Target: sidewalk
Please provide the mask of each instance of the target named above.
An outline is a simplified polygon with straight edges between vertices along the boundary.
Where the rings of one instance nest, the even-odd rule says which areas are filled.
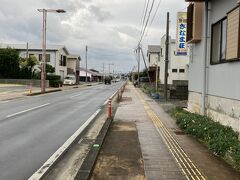
[[[167,114],[163,110],[160,105],[144,94],[139,89],[135,89],[132,85],[127,85],[126,89],[123,95],[123,99],[116,113],[114,120],[95,166],[93,173],[92,179],[147,179],[151,180],[168,179],[212,179],[221,180],[228,179],[235,180],[240,179],[240,175],[224,162],[210,153],[205,147],[194,139],[185,134],[175,125],[175,121]],[[138,155],[133,156],[134,153]]]

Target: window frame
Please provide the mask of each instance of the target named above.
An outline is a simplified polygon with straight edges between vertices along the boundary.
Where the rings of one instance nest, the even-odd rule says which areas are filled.
[[[179,69],[179,73],[185,73],[185,69]]]
[[[178,73],[178,69],[174,68],[172,69],[172,73]]]
[[[212,27],[211,32],[211,42],[210,57],[210,65],[214,65],[226,63],[236,62],[240,61],[240,19],[239,22],[238,36],[239,34],[238,41],[238,56],[237,58],[229,59],[225,58],[225,60],[220,61],[216,63],[212,62],[212,47],[213,49],[212,45],[213,39],[212,40],[213,29],[213,25],[219,23],[219,21],[223,21],[225,18],[227,22],[227,26],[226,29],[228,32],[228,14],[237,9],[238,8],[240,8],[240,5],[238,5],[232,9],[228,12],[227,11],[227,15],[218,21],[216,23],[212,24],[211,29]],[[226,44],[226,54],[227,52],[227,42]],[[226,37],[226,42],[228,39],[228,37]],[[240,18],[240,12],[239,14],[239,20]],[[220,52],[221,54],[221,51]]]
[[[237,58],[227,59],[225,59],[227,60],[219,64],[226,63],[228,63],[240,61],[240,11],[239,13],[239,20],[238,35],[238,49],[237,47],[238,51],[237,54]],[[228,14],[232,12],[238,8],[239,8],[239,12],[240,10],[240,5],[237,5],[237,6],[228,12],[227,11],[227,16],[228,18]],[[227,41],[227,38],[226,39]],[[226,47],[227,49],[227,46]]]
[[[227,31],[228,23],[227,16],[224,17],[215,23],[214,22],[211,26],[211,45],[210,60],[210,64],[213,65],[225,63],[230,61],[228,60],[226,60],[226,53],[225,55],[225,59],[221,59],[222,47],[222,38],[223,40],[222,35],[223,23],[226,19],[226,33]],[[212,59],[213,51],[213,27],[218,24],[221,23],[220,26],[221,24],[220,35],[220,44],[219,57],[218,62],[213,62],[213,57]],[[225,54],[227,50],[227,45],[225,48]],[[227,44],[227,34],[226,36],[226,46]]]

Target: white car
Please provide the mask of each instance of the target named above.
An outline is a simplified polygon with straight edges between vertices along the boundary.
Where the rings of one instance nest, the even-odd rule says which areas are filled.
[[[63,85],[64,84],[65,85],[72,85],[76,84],[76,77],[73,75],[67,75],[64,79]]]

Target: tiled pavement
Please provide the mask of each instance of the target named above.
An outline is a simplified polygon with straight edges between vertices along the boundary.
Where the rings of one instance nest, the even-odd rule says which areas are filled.
[[[147,96],[138,89],[129,84],[126,89],[123,95],[123,100],[120,104],[114,119],[117,122],[134,122],[137,128],[139,141],[144,163],[145,177],[150,180],[173,179],[199,179],[228,180],[240,179],[240,174],[234,170],[228,165],[220,159],[212,154],[207,148],[193,138],[181,133],[176,133],[181,131],[176,125],[174,120],[162,109],[160,105]],[[128,177],[123,172],[122,177]],[[125,145],[125,150],[129,147]],[[119,141],[121,141],[121,137],[119,137]]]

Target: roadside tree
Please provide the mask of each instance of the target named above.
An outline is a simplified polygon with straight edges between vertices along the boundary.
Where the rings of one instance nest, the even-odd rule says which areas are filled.
[[[7,48],[5,49],[0,49],[0,78],[18,78],[19,74],[19,69],[20,71],[19,64],[19,54],[15,49]]]

